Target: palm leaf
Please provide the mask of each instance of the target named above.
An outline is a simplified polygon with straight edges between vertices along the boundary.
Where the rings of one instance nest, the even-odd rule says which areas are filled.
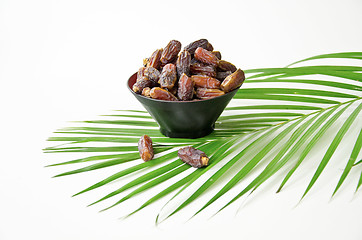
[[[353,167],[357,167],[361,161],[357,161],[362,145],[361,111],[362,107],[362,78],[362,52],[350,52],[318,55],[295,62],[284,68],[263,68],[246,70],[247,80],[215,124],[215,131],[208,136],[197,139],[175,139],[164,137],[159,131],[157,123],[144,111],[136,110],[119,110],[111,114],[101,115],[102,119],[74,122],[75,126],[63,128],[55,132],[48,140],[59,145],[44,148],[45,153],[58,153],[89,154],[83,157],[48,164],[47,166],[66,167],[84,165],[56,175],[58,177],[108,169],[119,165],[117,172],[92,184],[74,195],[75,196],[97,189],[112,182],[115,189],[92,201],[89,205],[96,205],[107,200],[114,200],[113,204],[106,206],[103,210],[113,208],[147,191],[154,194],[137,208],[130,211],[129,216],[174,192],[157,216],[157,221],[163,221],[187,207],[206,193],[212,194],[193,215],[194,216],[212,206],[217,200],[223,203],[218,212],[235,202],[248,192],[252,193],[260,186],[282,170],[288,170],[277,191],[281,190],[298,169],[302,169],[302,165],[323,136],[334,136],[331,142],[324,143],[327,150],[318,165],[302,196],[303,199],[317,182],[340,145],[346,146],[343,140],[347,135],[352,136],[357,135],[349,158],[334,190],[332,196],[339,190]],[[177,150],[184,145],[191,145],[200,149],[209,155],[210,163],[208,167],[200,169],[193,169],[177,158]],[[141,162],[137,147],[138,138],[146,133],[153,139],[156,156],[151,162]],[[352,59],[357,62],[356,66],[328,65],[329,58]],[[230,199],[226,197],[230,190],[239,187],[241,182],[246,182],[246,176],[257,173],[246,186],[242,188]],[[326,61],[325,65],[307,65],[315,60]],[[166,184],[165,188],[159,192],[154,189],[161,184]],[[355,191],[362,185],[362,172]],[[245,104],[245,98],[256,103],[249,105]],[[263,84],[273,84],[269,89]],[[296,64],[305,66],[290,67]],[[348,134],[354,131],[359,134]]]
[[[301,63],[307,61],[319,59],[332,58],[356,59],[362,60],[362,53],[360,52],[346,52],[342,53],[337,53],[325,54],[319,55],[301,60],[300,60],[289,65],[287,66],[295,65],[293,64]]]
[[[344,136],[359,113],[362,107],[362,104],[359,104],[359,105],[347,119],[342,126],[333,140],[316,171],[313,177],[303,195],[302,198],[304,197],[315,183],[318,178],[329,161],[331,157],[340,143],[343,137]]]
[[[353,166],[360,151],[362,147],[362,128],[361,130],[358,137],[353,149],[350,157],[343,172],[337,185],[333,193],[333,197],[335,194],[341,186],[348,174]],[[357,187],[358,190],[360,183]],[[357,162],[356,164],[358,164]]]

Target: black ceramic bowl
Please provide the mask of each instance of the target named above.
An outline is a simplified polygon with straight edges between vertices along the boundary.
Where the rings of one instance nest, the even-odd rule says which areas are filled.
[[[209,134],[214,130],[215,122],[233,97],[239,88],[232,91],[221,96],[209,99],[197,101],[166,101],[149,98],[135,93],[132,88],[137,79],[137,73],[134,73],[129,79],[127,84],[128,88],[131,92],[157,122],[159,124],[161,133],[167,137],[176,138],[197,138],[205,136]]]

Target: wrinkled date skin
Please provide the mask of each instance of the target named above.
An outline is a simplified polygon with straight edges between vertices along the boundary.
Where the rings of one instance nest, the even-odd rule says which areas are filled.
[[[228,92],[229,92],[235,89],[240,86],[241,86],[245,79],[245,75],[243,71],[241,69],[237,69],[235,72],[225,78],[220,87],[223,91]]]
[[[184,50],[187,50],[192,56],[195,52],[195,50],[199,47],[206,49],[209,43],[207,39],[200,39],[191,43],[185,47],[184,46]]]
[[[218,51],[212,51],[212,55],[213,53],[220,61],[222,57],[222,56],[220,52]]]
[[[215,67],[208,65],[196,61],[192,63],[190,67],[190,71],[192,74],[199,75],[205,75],[216,78],[217,73]]]
[[[222,60],[221,59],[218,63],[218,68],[222,70],[220,71],[228,71],[235,72],[237,69],[232,63]]]
[[[158,49],[152,53],[151,57],[143,59],[143,66],[138,70],[136,82],[132,88],[135,93],[140,94],[145,97],[166,101],[198,101],[220,96],[234,90],[241,86],[245,79],[244,72],[231,63],[222,59],[221,51],[215,51],[211,43],[206,39],[201,39],[192,42],[181,50],[181,43],[176,40],[169,41],[166,47]]]
[[[147,87],[151,88],[156,86],[158,84],[150,80],[144,76],[142,77],[140,78],[142,79],[138,79],[136,83],[134,84],[132,88],[134,92],[138,93],[142,93],[143,89]]]
[[[137,75],[137,81],[139,81],[144,75],[144,74],[146,67],[142,67],[138,70]]]
[[[196,50],[194,55],[195,59],[206,64],[212,65],[213,66],[217,66],[218,64],[219,59],[211,52],[205,49],[198,47]]]
[[[150,94],[151,98],[160,100],[171,101],[177,101],[177,99],[173,94],[166,90],[159,87],[155,87],[151,89]]]
[[[162,88],[166,88],[170,90],[173,88],[177,80],[176,66],[173,64],[172,63],[165,65],[163,68],[159,78],[159,83]]]
[[[151,97],[150,94],[151,88],[147,87],[143,89],[141,94],[146,97]]]
[[[190,146],[188,146],[178,150],[178,155],[181,160],[186,163],[196,168],[201,168],[207,166],[209,162],[209,159],[205,153],[201,151]]]
[[[217,72],[216,78],[221,81],[222,81],[228,76],[233,73],[231,71],[227,71],[225,72]]]
[[[186,50],[185,50],[181,52],[177,60],[176,65],[178,77],[180,78],[183,73],[184,73],[189,76],[190,70],[191,58],[191,54]]]
[[[158,82],[160,76],[160,72],[156,69],[152,67],[149,67],[145,68],[144,72],[144,76],[148,78],[150,80],[156,83]]]
[[[196,96],[201,99],[207,99],[217,97],[225,94],[225,92],[221,90],[217,89],[199,88],[197,88],[196,92]]]
[[[178,89],[177,94],[178,94],[178,98],[183,101],[188,101],[192,99],[193,98],[194,88],[194,84],[193,80],[184,73],[183,73],[180,78],[178,85]]]
[[[214,49],[211,43],[208,43],[206,47],[204,48],[207,50],[211,52],[214,50]]]
[[[160,60],[162,65],[166,65],[168,63],[172,63],[176,58],[181,49],[181,44],[179,41],[175,40],[171,40],[164,49],[162,53],[161,58]]]
[[[152,142],[151,138],[147,135],[143,135],[139,140],[138,144],[138,148],[140,155],[141,159],[146,162],[152,160],[154,156],[153,145],[152,147]]]
[[[207,88],[209,88],[216,89],[220,87],[220,81],[214,78],[208,76],[202,75],[194,75],[190,77],[194,82],[196,87]]]
[[[152,67],[156,69],[159,69],[161,67],[161,63],[160,59],[163,51],[162,47],[161,49],[157,49],[151,56],[148,60],[147,67]]]

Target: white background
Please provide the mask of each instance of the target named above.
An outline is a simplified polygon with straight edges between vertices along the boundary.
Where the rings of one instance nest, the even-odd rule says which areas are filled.
[[[149,56],[155,49],[165,46],[170,39],[178,39],[184,44],[200,38],[208,38],[215,48],[222,52],[223,57],[243,69],[266,67],[282,67],[296,60],[324,53],[362,50],[362,2],[357,0],[331,1],[135,1],[36,1],[0,0],[0,98],[1,110],[0,223],[0,240],[22,239],[225,239],[362,239],[361,220],[362,207],[361,192],[353,194],[359,171],[352,172],[343,190],[330,202],[330,195],[338,179],[325,177],[300,205],[296,206],[307,182],[295,181],[279,194],[274,194],[276,185],[268,192],[268,187],[248,201],[235,217],[237,206],[210,220],[201,219],[186,223],[167,223],[156,228],[152,222],[162,204],[155,205],[129,219],[122,221],[118,212],[98,213],[98,208],[85,208],[90,201],[87,197],[73,198],[69,197],[95,181],[86,175],[55,179],[50,177],[60,172],[58,168],[43,168],[58,157],[43,154],[41,149],[49,145],[45,141],[56,129],[66,125],[67,121],[91,119],[100,114],[106,114],[115,109],[143,109],[125,87],[126,79],[140,67],[143,58]],[[340,153],[335,159],[343,159],[347,154]],[[342,169],[336,169],[338,177]],[[140,204],[132,201],[126,204]]]

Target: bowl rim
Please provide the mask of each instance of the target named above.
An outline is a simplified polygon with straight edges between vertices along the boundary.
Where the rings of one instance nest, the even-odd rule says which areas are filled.
[[[128,79],[126,83],[127,87],[131,93],[135,95],[136,96],[152,101],[158,102],[173,103],[177,104],[190,103],[196,103],[210,101],[219,98],[225,97],[225,95],[228,95],[234,92],[239,90],[241,86],[240,86],[235,89],[220,96],[215,97],[206,99],[202,99],[185,101],[177,101],[163,100],[155,99],[143,96],[142,94],[138,94],[131,89],[129,85],[129,82],[132,77],[138,74],[137,73],[136,71],[135,73],[131,75]]]

